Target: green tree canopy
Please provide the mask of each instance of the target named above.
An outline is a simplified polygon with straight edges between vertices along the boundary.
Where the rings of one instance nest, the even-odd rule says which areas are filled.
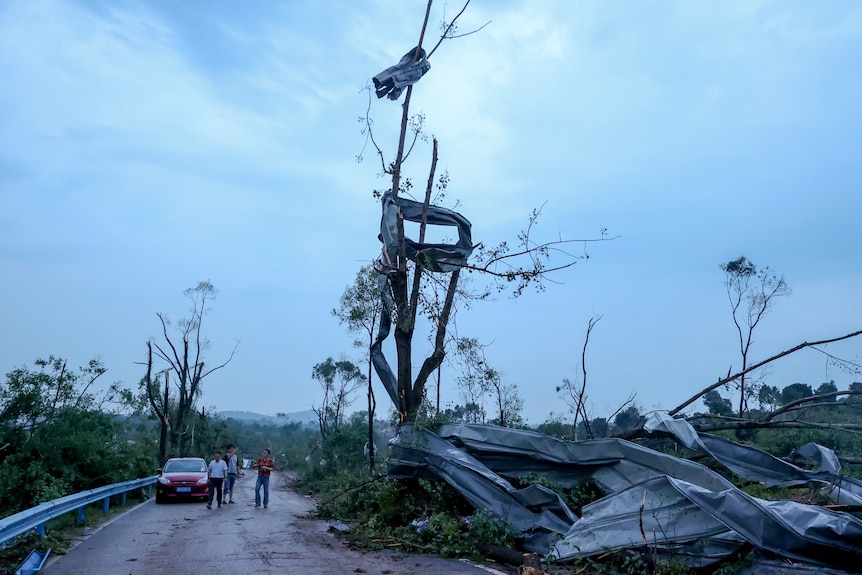
[[[780,400],[782,404],[786,404],[796,400],[814,395],[814,392],[809,384],[795,383],[782,388]]]

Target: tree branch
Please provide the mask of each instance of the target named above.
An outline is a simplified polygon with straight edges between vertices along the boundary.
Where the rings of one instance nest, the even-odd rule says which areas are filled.
[[[419,236],[418,240],[420,244],[424,243],[427,226],[427,217],[431,196],[438,157],[438,140],[433,138],[432,159],[427,183],[420,224]],[[422,272],[424,267],[417,258],[414,268],[414,274],[410,300],[411,323],[415,326],[421,283]]]
[[[771,362],[806,348],[849,339],[858,336],[862,333],[862,329],[842,336],[813,342],[804,342],[794,347],[766,359],[749,367],[744,370],[732,375],[719,380],[715,383],[705,388],[672,410],[667,413],[671,416],[674,416],[695,401],[707,393],[735,380],[740,377]]]
[[[467,0],[461,9],[458,13],[448,25],[444,31],[440,38],[431,51],[429,52],[427,57],[430,58],[439,46],[442,44],[443,40],[447,39],[449,33],[453,28],[455,24],[458,19],[465,11],[471,0]],[[430,7],[430,0],[429,2],[429,9]],[[426,20],[427,22],[427,15]],[[423,29],[424,32],[424,26]]]
[[[811,405],[806,406],[803,404],[815,402],[825,399],[833,398],[844,395],[862,395],[862,391],[848,391],[839,391],[805,397],[789,402],[781,407],[765,415],[760,420],[765,422],[772,421],[777,416],[796,409],[801,406],[812,407]]]

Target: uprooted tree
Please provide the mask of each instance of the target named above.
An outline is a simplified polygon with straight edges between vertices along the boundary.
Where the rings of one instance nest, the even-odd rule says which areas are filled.
[[[415,83],[430,69],[429,59],[444,40],[462,37],[473,33],[457,33],[456,23],[469,5],[468,0],[452,20],[442,24],[442,34],[434,47],[426,53],[423,43],[433,1],[428,0],[417,44],[398,63],[373,78],[377,96],[397,100],[404,90],[399,137],[394,159],[389,163],[374,137],[370,118],[366,115],[365,134],[376,150],[383,172],[391,178],[391,186],[382,194],[383,216],[381,224],[382,256],[374,263],[379,275],[384,308],[380,316],[380,329],[371,349],[372,361],[403,421],[413,421],[420,412],[425,398],[427,378],[444,362],[448,328],[462,272],[478,272],[498,283],[499,290],[513,285],[513,295],[519,296],[528,285],[542,289],[543,279],[548,273],[570,267],[583,257],[564,253],[561,244],[609,240],[604,236],[591,240],[559,240],[540,243],[532,239],[531,230],[542,210],[536,209],[530,214],[527,228],[518,235],[517,248],[513,250],[505,241],[493,247],[472,244],[470,221],[459,213],[431,204],[438,154],[438,141],[434,139],[424,201],[418,202],[405,197],[413,183],[404,174],[404,163],[422,134],[424,115],[410,115],[410,104]],[[413,377],[413,341],[423,285],[430,280],[446,286],[442,305],[432,318],[433,348]],[[453,244],[425,244],[425,235],[428,224],[448,226],[457,230],[458,240]],[[393,372],[382,353],[382,343],[393,325],[398,368]],[[405,236],[404,220],[419,223],[418,241]],[[548,265],[552,252],[567,259],[557,265]]]

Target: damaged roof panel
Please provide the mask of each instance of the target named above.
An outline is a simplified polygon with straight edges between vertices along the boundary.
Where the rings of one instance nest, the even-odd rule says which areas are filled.
[[[842,573],[841,569],[854,570],[862,553],[862,522],[853,515],[792,501],[768,501],[745,494],[719,474],[699,464],[616,438],[567,443],[536,432],[481,425],[449,425],[440,427],[440,435],[406,424],[391,443],[390,475],[394,477],[438,477],[448,482],[476,507],[486,509],[524,535],[526,548],[543,553],[551,553],[559,560],[570,560],[615,550],[651,548],[700,568],[722,559],[746,543],[758,550],[755,561],[763,564],[762,573]],[[685,422],[658,417],[651,429],[676,430],[688,445],[721,452],[721,462],[730,468],[744,470],[777,485],[835,475],[837,460],[822,445],[799,450],[811,460],[826,462],[827,471],[810,472],[767,455],[761,466],[759,451],[725,440],[718,442],[699,434]],[[539,486],[517,490],[504,477],[520,477],[531,471],[572,483],[590,476],[611,494],[583,508],[583,517],[577,519],[557,495]]]

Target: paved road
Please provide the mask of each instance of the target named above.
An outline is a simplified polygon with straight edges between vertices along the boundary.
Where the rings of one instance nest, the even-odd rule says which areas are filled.
[[[47,575],[197,575],[209,573],[224,573],[228,575],[262,574],[307,575],[372,574],[485,575],[496,570],[460,561],[383,551],[359,552],[345,546],[324,522],[309,518],[307,513],[315,507],[312,500],[287,488],[287,475],[275,474],[271,481],[271,499],[268,509],[254,509],[254,476],[249,474],[237,482],[236,503],[207,510],[204,503],[173,503],[156,505],[152,499],[97,530],[65,555],[56,557],[42,572]]]

